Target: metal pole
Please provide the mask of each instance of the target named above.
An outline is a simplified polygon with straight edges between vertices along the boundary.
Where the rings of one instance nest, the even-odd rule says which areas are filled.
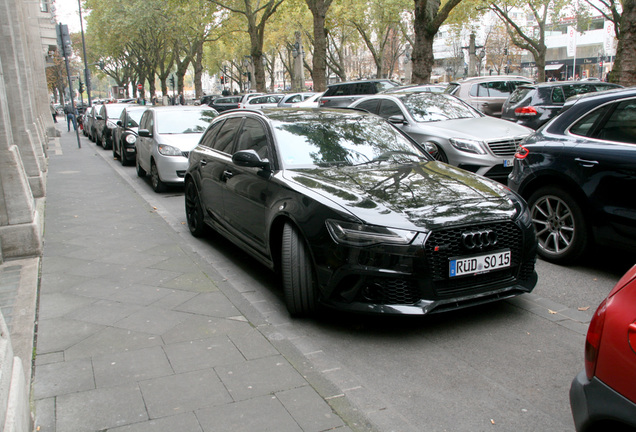
[[[81,4],[81,0],[78,0],[79,14],[81,29],[84,62],[85,68],[85,77],[86,89],[88,101],[88,107],[91,107],[92,102],[91,95],[90,70],[89,72],[87,60],[86,46],[83,26],[82,11]]]

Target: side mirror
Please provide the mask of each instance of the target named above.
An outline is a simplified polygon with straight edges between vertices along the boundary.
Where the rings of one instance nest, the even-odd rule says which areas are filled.
[[[142,137],[151,138],[152,136],[151,132],[149,130],[145,129],[141,129],[139,130],[138,131],[138,135]]]
[[[393,124],[407,124],[406,119],[401,115],[393,115],[388,118],[388,121]]]
[[[261,159],[257,152],[251,149],[249,150],[242,150],[237,152],[233,154],[232,159],[233,163],[239,166],[246,167],[253,167],[262,168],[268,170],[270,169],[270,162],[266,159]]]
[[[121,127],[123,126],[123,124],[121,120],[118,120],[116,124]]]

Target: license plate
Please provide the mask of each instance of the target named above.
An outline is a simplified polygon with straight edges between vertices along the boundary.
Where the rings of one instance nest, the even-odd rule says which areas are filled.
[[[465,275],[488,272],[494,270],[510,267],[511,263],[511,254],[510,250],[504,250],[487,254],[465,257],[452,258],[450,261],[449,276],[454,277]]]
[[[504,159],[503,164],[504,167],[513,167],[514,163],[514,159]]]

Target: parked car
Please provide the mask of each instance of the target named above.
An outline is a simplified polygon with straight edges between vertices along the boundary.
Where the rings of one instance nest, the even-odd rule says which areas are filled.
[[[315,108],[319,107],[318,106],[320,97],[325,93],[324,92],[318,93],[317,93],[301,102],[298,102],[292,103],[293,108],[294,107]]]
[[[595,245],[602,245],[636,252],[636,203],[632,191],[636,191],[636,89],[630,88],[581,95],[565,103],[563,112],[525,140],[515,155],[514,169],[509,178],[508,185],[523,196],[529,203],[539,242],[539,253],[544,259],[557,263],[567,264],[574,262]]]
[[[351,108],[363,109],[387,119],[409,135],[424,147],[438,160],[505,183],[512,169],[515,151],[521,140],[531,133],[531,129],[499,119],[486,116],[452,95],[427,92],[414,93],[399,92],[378,94],[360,99],[352,104]]]
[[[348,82],[344,82],[330,85],[325,92],[319,99],[319,107],[346,107],[350,105],[356,100],[365,96],[378,93],[385,90],[399,86],[399,84],[393,81],[385,79],[378,79],[374,80],[364,80]]]
[[[138,177],[144,177],[149,173],[151,177],[151,184],[155,192],[162,192],[170,185],[176,185],[183,184],[185,171],[187,167],[189,152],[193,149],[211,121],[218,115],[217,111],[208,106],[176,106],[154,107],[147,108],[139,121],[138,137],[136,141],[136,168]]]
[[[608,431],[628,432],[636,429],[636,265],[621,278],[607,297],[597,309],[589,325],[585,346],[585,368],[573,380],[570,391],[570,402],[575,425],[577,432]]]
[[[535,269],[536,240],[525,201],[499,183],[434,160],[415,141],[378,116],[353,110],[278,108],[259,111],[231,111],[216,118],[191,153],[185,179],[186,220],[193,236],[202,236],[210,226],[269,267],[280,271],[286,305],[292,315],[312,315],[320,304],[342,310],[390,314],[423,314],[447,311],[515,296],[532,290],[537,280]]]
[[[83,134],[88,137],[92,141],[94,141],[94,125],[95,117],[98,111],[98,107],[94,105],[88,108],[83,118]]]
[[[121,114],[122,110],[131,104],[125,103],[112,103],[110,104],[105,104],[101,105],[97,114],[96,114],[94,122],[95,138],[96,143],[106,149],[112,149],[112,132],[117,126],[116,122]]]
[[[490,116],[501,117],[503,104],[514,90],[520,85],[534,83],[531,79],[521,76],[501,75],[499,76],[488,76],[472,77],[449,83],[449,84],[444,92],[455,96],[463,100],[475,108]]]
[[[284,95],[281,93],[275,93],[273,94],[267,94],[254,97],[248,99],[242,106],[245,109],[255,109],[270,108],[277,107],[279,102],[282,100]]]
[[[222,97],[222,95],[216,94],[208,94],[210,95],[205,95],[201,97],[197,104],[200,105],[208,105],[213,101],[218,98]]]
[[[601,82],[561,81],[519,85],[502,106],[502,118],[511,121],[518,123],[536,130],[559,113],[568,98],[576,95],[623,87],[615,84]]]
[[[228,96],[215,99],[207,104],[208,106],[220,113],[221,112],[232,109],[237,109],[242,98],[242,95],[236,95],[234,96]]]
[[[122,165],[126,165],[133,164],[136,158],[136,147],[137,133],[141,116],[147,107],[142,105],[132,105],[124,108],[117,122],[117,126],[113,131],[112,147],[113,151],[113,157],[119,159]]]
[[[412,85],[406,85],[393,88],[383,91],[382,93],[388,92],[392,93],[399,92],[408,92],[412,93],[419,92],[424,92],[443,93],[447,86],[440,84],[414,84]]]
[[[317,94],[313,92],[301,92],[299,93],[295,93],[287,94],[283,95],[283,97],[278,103],[277,107],[289,107],[293,106],[293,104],[301,102]]]
[[[263,95],[265,93],[252,92],[254,93],[249,93],[242,95],[240,101],[239,99],[238,107],[239,109],[243,109],[247,108],[248,101],[253,98]]]

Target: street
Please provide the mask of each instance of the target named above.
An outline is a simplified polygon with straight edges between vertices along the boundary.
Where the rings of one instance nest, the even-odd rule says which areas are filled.
[[[277,330],[267,337],[294,345],[303,356],[289,360],[312,381],[312,373],[322,377],[339,390],[332,398],[333,406],[338,407],[337,399],[343,395],[382,431],[574,431],[568,397],[570,382],[583,367],[583,351],[587,324],[598,305],[633,262],[616,252],[600,251],[578,266],[561,267],[539,260],[537,266],[539,281],[533,293],[503,302],[427,317],[390,317],[349,315],[334,313],[311,320],[294,320],[289,317],[282,299],[282,291],[272,273],[218,235],[213,234],[202,240],[190,236],[185,220],[183,191],[177,187],[159,195],[152,191],[149,178],[138,178],[134,167],[122,167],[109,150],[104,150],[82,137],[82,147],[91,148],[125,179],[129,186],[173,227],[183,241],[213,266],[225,279],[215,282],[226,285],[259,311],[267,322]]]

